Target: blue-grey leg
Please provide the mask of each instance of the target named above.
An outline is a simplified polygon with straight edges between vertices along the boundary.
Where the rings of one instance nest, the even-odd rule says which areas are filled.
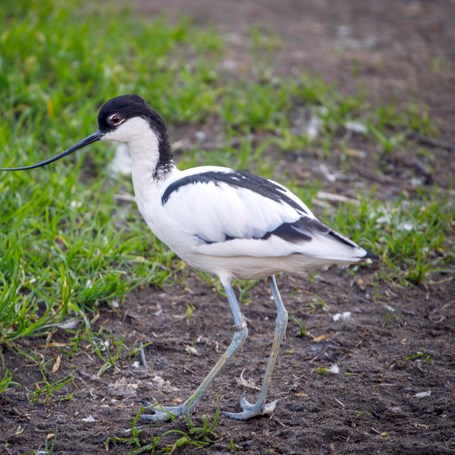
[[[276,283],[275,276],[272,275],[269,279],[269,283],[271,288],[273,298],[275,302],[277,310],[277,316],[275,322],[275,330],[274,339],[265,374],[263,379],[263,383],[257,401],[253,404],[249,403],[243,394],[241,398],[240,404],[243,411],[238,413],[225,412],[224,415],[239,420],[244,420],[261,415],[271,415],[277,405],[277,400],[270,403],[266,403],[266,398],[271,379],[272,372],[275,365],[281,343],[286,330],[288,319],[288,314],[283,303]]]
[[[183,404],[176,406],[171,406],[151,405],[147,407],[153,411],[153,414],[142,414],[141,418],[146,420],[157,421],[172,420],[176,418],[181,417],[191,412],[197,404],[208,387],[212,382],[222,368],[242,345],[245,341],[248,335],[248,330],[247,325],[242,314],[232,286],[228,280],[221,278],[230,306],[234,321],[234,334],[230,344],[225,352],[200,385],[195,391]]]

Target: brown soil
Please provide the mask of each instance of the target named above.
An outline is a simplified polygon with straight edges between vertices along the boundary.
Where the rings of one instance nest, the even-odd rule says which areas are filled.
[[[443,276],[424,287],[405,287],[385,282],[372,286],[373,275],[382,265],[375,265],[352,271],[334,269],[315,275],[311,280],[286,276],[277,279],[287,310],[306,323],[309,335],[301,338],[297,324],[291,320],[268,396],[279,401],[273,416],[240,423],[221,416],[215,430],[218,436],[205,451],[210,454],[244,453],[249,454],[455,454],[455,358],[454,349],[455,323],[453,283]],[[171,20],[183,12],[201,25],[214,24],[231,44],[225,63],[232,71],[250,71],[249,26],[259,23],[276,32],[283,44],[273,52],[272,66],[277,74],[292,75],[306,69],[338,83],[343,93],[349,93],[365,82],[372,101],[393,100],[403,103],[413,99],[427,105],[441,132],[441,140],[454,143],[454,39],[455,7],[452,1],[336,1],[311,0],[255,1],[164,0],[138,3],[140,12],[152,15],[167,10]],[[132,367],[136,358],[121,357],[114,368],[97,377],[101,362],[82,349],[70,361],[65,355],[52,380],[72,375],[74,379],[61,393],[74,393],[73,400],[30,404],[23,389],[13,389],[0,396],[0,452],[11,454],[28,454],[44,447],[44,442],[58,432],[54,454],[128,454],[128,447],[120,443],[105,445],[106,437],[128,437],[132,419],[144,400],[170,404],[185,400],[208,372],[229,342],[233,332],[227,302],[193,271],[182,271],[182,284],[162,289],[147,287],[131,293],[116,312],[104,305],[92,330],[109,329],[116,340],[125,336],[125,345],[131,349],[151,341],[144,350],[149,369]],[[238,400],[244,390],[252,400],[256,392],[238,383],[243,368],[245,378],[260,384],[273,334],[275,311],[266,285],[262,282],[251,289],[244,309],[251,335],[242,350],[216,380],[194,414],[195,423],[200,425],[203,412],[213,416],[215,409],[238,410]],[[434,185],[448,186],[454,170],[453,151],[433,147],[431,166]],[[27,388],[41,379],[35,365],[7,350],[4,354],[6,364]],[[392,195],[409,184],[409,167],[404,159],[396,173],[374,181],[381,196]],[[188,431],[185,422],[178,422],[148,427],[142,435],[145,440],[173,428]],[[45,340],[26,340],[53,365],[59,352],[59,347],[44,349]],[[374,172],[366,166],[357,170],[344,186],[363,180],[366,186]],[[321,374],[321,369],[337,363],[340,374]],[[333,314],[351,311],[349,320],[333,322]],[[69,341],[58,330],[51,340],[55,343]],[[336,183],[327,183],[324,191],[341,192]],[[188,446],[181,453],[200,453],[201,449]],[[184,316],[189,304],[195,307],[190,319]],[[316,305],[319,298],[329,305],[325,311]],[[176,440],[175,436],[164,437],[161,446]],[[93,416],[94,422],[81,420]],[[412,356],[420,351],[427,356]],[[357,76],[351,77],[355,65]]]

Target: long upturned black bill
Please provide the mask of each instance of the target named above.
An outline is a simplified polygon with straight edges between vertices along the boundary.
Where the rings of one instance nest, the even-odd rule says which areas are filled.
[[[105,135],[99,131],[95,132],[72,146],[66,150],[53,157],[39,163],[27,166],[10,168],[0,168],[0,171],[15,171],[28,170],[44,166],[60,159],[88,145],[101,139]]]

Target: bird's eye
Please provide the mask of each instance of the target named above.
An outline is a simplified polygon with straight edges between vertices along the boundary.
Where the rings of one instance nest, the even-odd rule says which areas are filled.
[[[108,123],[113,126],[116,126],[122,123],[124,119],[121,115],[117,114],[113,114],[107,118],[108,122]]]

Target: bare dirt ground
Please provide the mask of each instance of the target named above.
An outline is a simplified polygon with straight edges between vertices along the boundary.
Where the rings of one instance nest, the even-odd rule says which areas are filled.
[[[288,311],[305,322],[311,336],[299,337],[297,323],[290,322],[270,391],[270,399],[280,399],[272,417],[240,422],[221,417],[215,430],[218,436],[205,451],[210,454],[448,454],[455,453],[455,324],[453,283],[438,275],[426,287],[399,286],[391,282],[372,285],[373,275],[381,265],[360,268],[356,273],[336,269],[318,273],[312,280],[283,276],[277,280]],[[272,65],[277,74],[290,75],[308,70],[338,83],[343,94],[353,92],[362,80],[368,88],[371,101],[394,100],[400,103],[415,99],[426,104],[441,133],[441,140],[454,143],[454,100],[455,4],[451,1],[296,1],[180,1],[138,2],[137,9],[151,16],[167,10],[171,20],[183,12],[202,26],[213,24],[225,34],[230,45],[226,67],[241,72],[251,71],[249,25],[260,23],[275,31],[284,44],[273,52]],[[120,443],[105,446],[106,437],[124,437],[142,400],[171,404],[184,400],[197,386],[231,340],[231,322],[227,302],[196,274],[183,270],[185,284],[159,289],[148,287],[133,292],[116,312],[103,305],[92,330],[110,329],[116,339],[123,335],[129,348],[152,341],[145,349],[149,369],[132,367],[135,358],[122,358],[114,368],[97,377],[100,361],[81,351],[69,362],[64,357],[55,378],[73,374],[75,379],[64,390],[75,395],[70,401],[30,404],[22,388],[1,395],[0,452],[11,454],[27,454],[39,448],[58,431],[54,454],[128,454],[128,448]],[[245,377],[259,385],[272,341],[275,312],[266,284],[261,283],[250,290],[249,304],[243,309],[250,327],[250,336],[242,351],[216,380],[198,408],[194,420],[199,425],[203,412],[213,416],[215,409],[238,410],[238,400],[244,390],[251,399],[256,392],[238,383],[243,368]],[[432,148],[433,184],[447,188],[454,170],[453,150]],[[393,194],[405,188],[411,176],[405,153],[387,179],[377,178],[378,195]],[[24,378],[23,384],[30,387],[41,378],[35,366],[6,350],[6,365]],[[348,191],[355,181],[368,180],[376,171],[366,164],[355,171],[341,188],[328,182],[325,191]],[[145,429],[144,438],[163,434],[167,429],[188,429],[183,421]],[[59,348],[44,350],[44,340],[28,340],[28,344],[41,344],[44,357],[53,363]],[[332,315],[350,310],[352,318],[334,323]],[[335,363],[340,367],[340,374],[319,374]],[[64,343],[68,340],[57,332],[51,341]],[[201,453],[201,449],[187,446],[182,453]],[[328,304],[328,311],[321,310],[316,303],[322,299]],[[186,319],[187,306],[194,306],[194,314]],[[354,64],[358,75],[351,77]],[[83,421],[91,415],[95,421]],[[189,354],[188,347],[197,349]]]

